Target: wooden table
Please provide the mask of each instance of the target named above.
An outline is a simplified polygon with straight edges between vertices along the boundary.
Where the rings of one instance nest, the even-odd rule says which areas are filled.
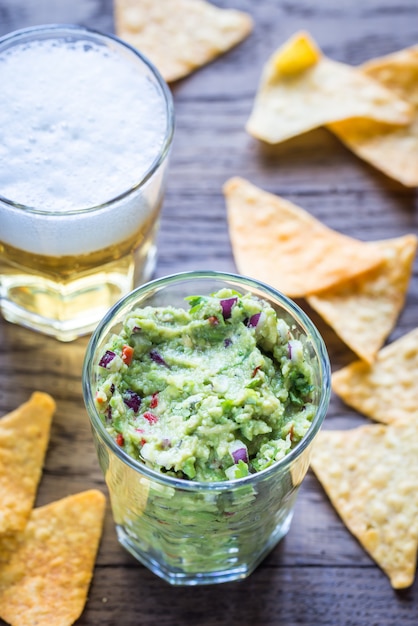
[[[333,228],[360,239],[373,240],[418,231],[418,206],[416,190],[404,188],[356,158],[325,130],[317,130],[276,147],[264,147],[244,132],[263,63],[277,46],[299,29],[309,29],[325,52],[335,60],[356,64],[418,42],[418,3],[413,0],[215,0],[218,6],[240,8],[254,15],[255,31],[244,43],[173,87],[177,126],[159,239],[158,276],[178,271],[204,268],[235,271],[227,228],[222,185],[230,176],[241,175],[259,186],[294,201]],[[384,575],[345,528],[311,473],[302,486],[290,532],[248,579],[242,582],[199,588],[172,588],[136,562],[117,544],[109,507],[88,604],[78,624],[110,626],[170,626],[195,625],[264,626],[273,625],[410,626],[418,624],[418,577],[411,589],[395,593]],[[87,338],[65,345],[0,320],[0,415],[13,409],[37,388],[55,396],[58,407],[37,502],[38,506],[92,486],[106,490],[97,461],[81,392],[80,374]],[[0,0],[0,35],[21,27],[50,22],[72,22],[108,32],[113,32],[112,0]],[[416,264],[406,305],[390,339],[398,337],[418,324],[418,277]],[[322,321],[312,313],[327,343],[334,370],[355,358]],[[343,428],[367,421],[333,397],[325,428]]]

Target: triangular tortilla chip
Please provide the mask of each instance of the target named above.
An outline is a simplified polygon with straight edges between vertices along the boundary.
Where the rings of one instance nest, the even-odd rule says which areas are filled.
[[[252,18],[247,14],[238,10],[218,8],[205,0],[115,0],[115,12],[116,32],[123,39],[137,48],[155,64],[166,81],[171,82],[183,77],[231,48],[247,37],[253,27]]]
[[[49,439],[50,429],[53,414],[55,410],[55,402],[49,395],[41,392],[34,392],[28,401],[9,414],[0,419],[0,535],[13,533],[24,529],[35,499],[37,487],[41,476],[44,459]]]
[[[362,359],[371,363],[393,328],[404,304],[417,246],[417,237],[411,234],[402,237],[367,244],[379,250],[385,255],[385,262],[370,272],[315,295],[308,297],[308,302],[326,321],[352,350]]]
[[[272,55],[265,66],[252,111],[246,126],[247,131],[254,136],[269,143],[275,144],[310,130],[336,121],[354,118],[365,118],[398,125],[408,124],[412,120],[413,108],[405,101],[357,68],[331,60],[322,55],[307,33],[298,33]]]
[[[70,626],[82,613],[86,600],[102,529],[105,501],[104,494],[95,490],[90,490],[63,499],[33,510],[29,521],[22,535],[19,547],[13,554],[9,563],[0,569],[0,616],[12,626]]]
[[[270,284],[288,296],[293,297],[302,297],[323,290],[378,266],[384,259],[383,253],[365,243],[341,234],[327,227],[299,207],[280,197],[264,191],[241,178],[233,178],[226,182],[224,189],[226,199],[230,234],[235,261],[240,273]]]
[[[318,436],[313,448],[311,463],[314,471],[346,526],[389,577],[393,588],[405,588],[412,584],[415,576],[418,542],[418,424],[410,422],[388,426],[378,425],[366,425],[347,431],[322,431]]]
[[[0,537],[0,572],[3,565],[9,561],[12,554],[17,548],[19,544],[19,538],[22,534],[18,532],[12,533],[3,533]]]
[[[360,412],[377,421],[389,423],[401,420],[407,420],[414,421],[418,426],[418,327],[382,349],[377,356],[372,366],[360,360],[332,374],[332,388],[346,403]]]
[[[357,155],[387,175],[410,187],[418,186],[418,45],[390,55],[369,62],[360,67],[364,74],[376,80],[391,90],[414,107],[414,117],[409,125],[401,128],[368,120],[348,120],[329,125],[330,130],[334,133]]]

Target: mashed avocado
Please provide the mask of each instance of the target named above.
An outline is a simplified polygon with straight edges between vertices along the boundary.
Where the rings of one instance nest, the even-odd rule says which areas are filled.
[[[96,407],[109,433],[128,454],[153,469],[178,478],[196,481],[221,481],[239,478],[266,468],[282,458],[299,442],[309,428],[317,408],[312,402],[313,378],[311,364],[301,341],[293,336],[293,330],[268,303],[249,294],[244,295],[225,289],[210,296],[194,296],[187,298],[189,309],[166,307],[147,307],[131,311],[125,320],[121,332],[110,339],[97,365]]]

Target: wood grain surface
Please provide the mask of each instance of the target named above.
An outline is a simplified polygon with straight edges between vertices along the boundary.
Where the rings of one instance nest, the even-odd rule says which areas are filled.
[[[372,240],[418,232],[418,192],[396,183],[355,157],[326,130],[313,131],[276,147],[265,147],[244,132],[264,61],[277,46],[299,29],[308,29],[328,56],[353,65],[418,42],[418,5],[417,0],[213,0],[218,6],[239,8],[252,14],[256,26],[247,41],[172,87],[177,123],[159,238],[158,276],[179,271],[204,268],[235,271],[227,229],[222,184],[231,176],[240,175],[263,188],[299,204],[331,227],[359,239]],[[416,626],[418,622],[418,578],[410,589],[395,593],[384,575],[345,528],[314,477],[310,472],[302,486],[290,532],[246,581],[198,588],[173,588],[139,565],[118,545],[108,507],[103,538],[86,608],[78,623],[83,626],[218,626],[295,626]],[[55,396],[58,406],[37,501],[39,505],[92,486],[107,491],[96,458],[81,392],[81,368],[88,338],[63,344],[0,320],[0,415],[13,409],[37,388]],[[35,24],[59,22],[74,23],[113,33],[112,0],[0,0],[0,34]],[[418,266],[416,262],[405,308],[390,341],[418,325]],[[325,337],[334,370],[355,358],[327,326],[302,302]],[[325,428],[348,428],[368,421],[333,396]]]

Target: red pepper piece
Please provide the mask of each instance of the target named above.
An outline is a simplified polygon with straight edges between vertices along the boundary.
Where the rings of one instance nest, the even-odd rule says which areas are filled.
[[[215,316],[210,316],[208,319],[209,324],[213,326],[215,326],[219,324],[219,321],[217,317]]]
[[[96,392],[96,394],[95,398],[97,402],[97,403],[102,404],[106,402],[106,399],[102,397],[99,393],[100,392]]]
[[[123,446],[124,444],[124,438],[122,434],[120,433],[118,433],[116,437],[116,442],[119,446]]]
[[[140,443],[142,447],[146,442],[147,441],[143,438],[141,438]],[[144,430],[140,428],[136,428],[135,430],[140,433],[144,433]]]
[[[125,364],[129,366],[131,363],[133,358],[134,350],[131,346],[127,345],[124,345],[122,349],[122,359]]]
[[[252,376],[253,379],[256,375],[261,366],[257,366],[253,371]]]
[[[152,394],[152,397],[150,401],[150,408],[156,408],[158,405],[158,392],[156,392]]]
[[[153,424],[157,422],[158,421],[158,417],[154,414],[150,412],[145,412],[143,415],[144,418],[151,424]]]

